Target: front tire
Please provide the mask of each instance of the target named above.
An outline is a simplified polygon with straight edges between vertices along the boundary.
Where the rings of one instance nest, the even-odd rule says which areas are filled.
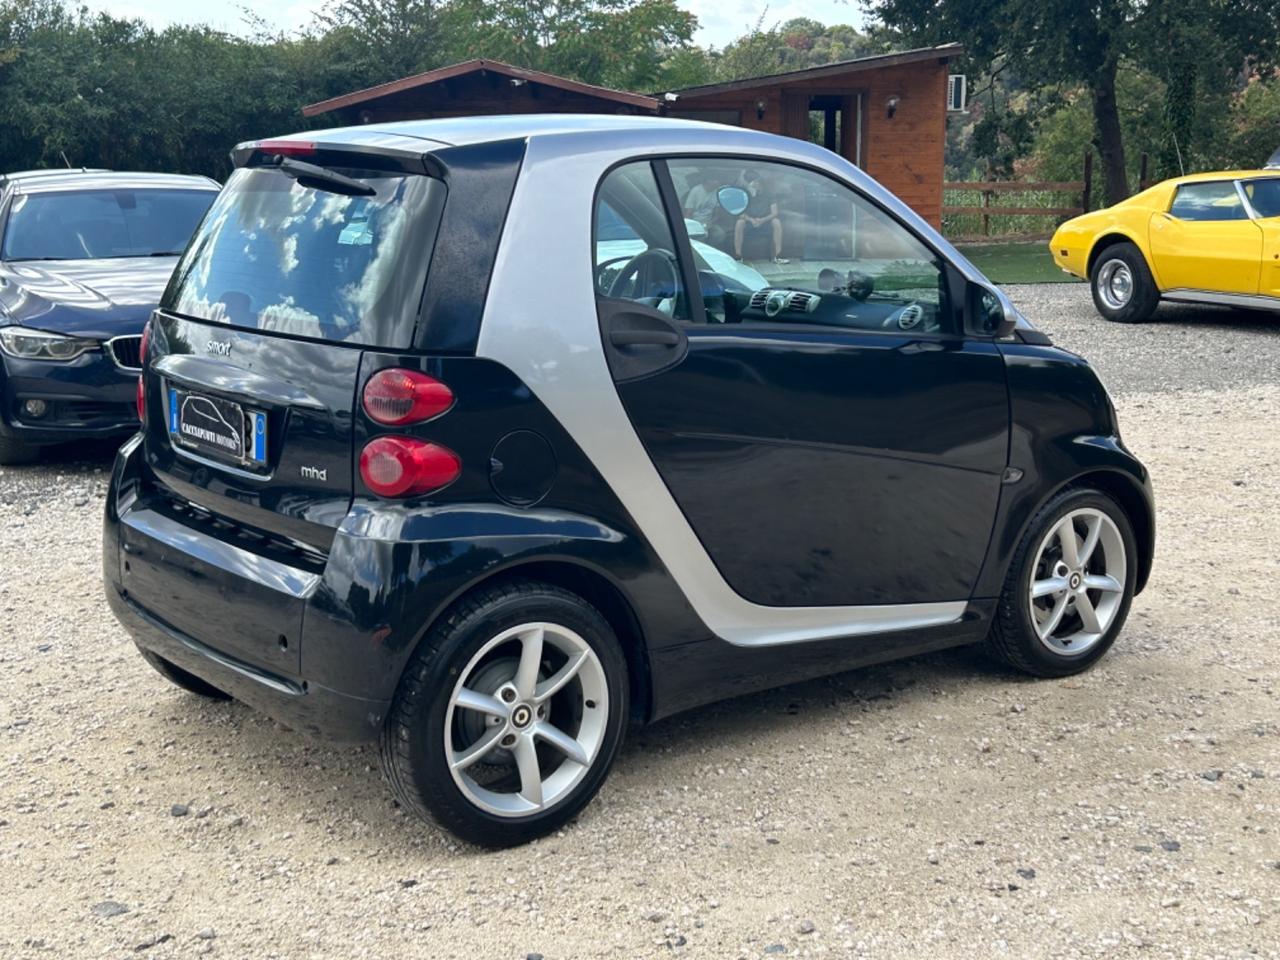
[[[0,437],[0,466],[18,465],[32,462],[37,459],[39,448],[5,437]]]
[[[1147,320],[1154,312],[1159,302],[1160,294],[1141,250],[1131,243],[1118,243],[1104,249],[1097,257],[1090,278],[1091,291],[1096,310],[1103,318],[1114,322],[1135,323]]]
[[[1080,488],[1063,491],[1043,507],[1032,521],[1016,551],[1003,588],[987,644],[997,657],[1022,672],[1039,677],[1063,677],[1082,672],[1097,662],[1113,644],[1126,619],[1137,579],[1137,547],[1131,524],[1119,503],[1100,491]]]
[[[398,800],[407,809],[474,844],[489,847],[512,847],[557,830],[585,807],[603,785],[623,738],[629,709],[626,658],[607,620],[584,599],[558,587],[538,582],[515,582],[486,588],[460,602],[433,627],[407,667],[382,734],[380,751],[384,774]]]

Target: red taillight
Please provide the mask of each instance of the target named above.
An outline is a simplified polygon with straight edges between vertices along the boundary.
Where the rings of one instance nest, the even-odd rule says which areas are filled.
[[[136,393],[136,405],[137,415],[140,422],[145,422],[146,402],[144,376],[140,371],[138,379]],[[139,367],[145,366],[150,334],[150,319],[144,326],[139,349]]]
[[[388,436],[374,439],[365,446],[360,457],[360,472],[365,484],[377,495],[389,498],[398,498],[419,495],[444,487],[457,478],[461,471],[461,461],[453,451],[438,445],[408,437]]]
[[[303,156],[315,154],[317,150],[317,143],[311,142],[283,139],[265,140],[256,142],[254,149],[262,153],[270,155],[293,156]]]
[[[425,421],[445,412],[453,405],[454,395],[447,385],[423,373],[402,369],[384,369],[371,376],[363,390],[363,404],[366,415],[382,425],[399,426]]]

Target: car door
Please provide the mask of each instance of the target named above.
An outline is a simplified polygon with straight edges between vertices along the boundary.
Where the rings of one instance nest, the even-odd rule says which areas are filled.
[[[1259,287],[1263,240],[1262,230],[1250,217],[1234,180],[1183,183],[1176,190],[1169,210],[1153,214],[1150,220],[1149,239],[1155,275],[1162,290],[1195,290],[1247,295],[1257,294]]]
[[[597,293],[605,348],[623,407],[654,465],[720,575],[739,596],[756,604],[777,607],[912,604],[969,599],[987,548],[1007,457],[1009,420],[1004,364],[994,341],[962,335],[946,269],[933,252],[899,222],[845,184],[802,168],[732,157],[633,163],[614,170],[600,186],[596,229],[619,213],[645,242],[646,257],[597,273]],[[721,274],[688,241],[679,212],[681,192],[714,178],[731,226],[721,241],[745,269]]]
[[[1241,182],[1250,206],[1254,221],[1262,232],[1262,262],[1259,280],[1259,295],[1280,299],[1280,177],[1261,177]]]

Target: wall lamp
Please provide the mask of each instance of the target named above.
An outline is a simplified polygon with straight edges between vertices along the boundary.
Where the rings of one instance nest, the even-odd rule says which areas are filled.
[[[758,120],[762,120],[764,118],[767,104],[765,100],[762,98],[757,100],[755,105],[756,109],[756,115]]]
[[[886,114],[888,119],[893,119],[897,111],[900,101],[900,97],[896,95],[891,95],[886,102]]]

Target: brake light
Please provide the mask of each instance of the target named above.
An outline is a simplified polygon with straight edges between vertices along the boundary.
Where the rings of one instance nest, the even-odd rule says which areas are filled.
[[[461,460],[454,452],[442,446],[413,438],[387,435],[370,441],[360,453],[360,475],[371,491],[384,498],[400,498],[418,495],[442,488],[455,480],[461,474]]]
[[[454,395],[447,385],[419,371],[392,368],[379,371],[368,380],[363,392],[363,404],[366,414],[377,423],[390,426],[401,426],[422,422],[446,412],[454,404]]]
[[[137,415],[140,422],[145,422],[146,402],[144,374],[140,372],[138,378],[136,393],[136,405]],[[139,349],[139,367],[144,369],[149,342],[151,322],[149,319],[144,326]]]
[[[254,149],[264,154],[286,156],[304,156],[311,155],[317,152],[317,143],[311,142],[283,139],[263,140],[256,143]]]

